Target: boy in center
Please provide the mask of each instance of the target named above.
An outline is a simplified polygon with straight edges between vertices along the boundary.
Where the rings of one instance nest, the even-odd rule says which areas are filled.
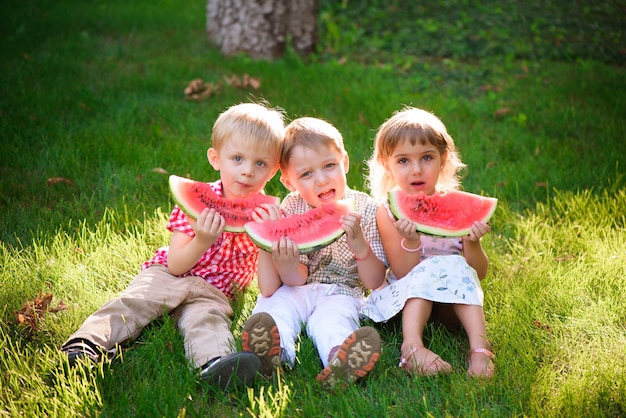
[[[317,380],[333,385],[337,382],[349,383],[363,377],[372,370],[380,355],[380,338],[376,330],[370,327],[360,327],[359,314],[367,289],[375,289],[383,284],[387,262],[379,235],[376,220],[377,207],[373,199],[365,193],[350,189],[345,182],[349,166],[349,159],[340,133],[332,124],[318,118],[304,117],[293,121],[287,126],[281,161],[281,182],[292,192],[280,203],[283,215],[302,214],[323,204],[351,198],[356,209],[341,219],[345,235],[332,244],[317,251],[301,255],[295,243],[286,236],[274,244],[271,253],[260,251],[258,271],[258,282],[260,293],[255,307],[242,332],[243,349],[257,354],[261,359],[263,372],[269,376],[284,361],[291,366],[295,363],[296,340],[304,324],[308,335],[316,346],[323,366]]]

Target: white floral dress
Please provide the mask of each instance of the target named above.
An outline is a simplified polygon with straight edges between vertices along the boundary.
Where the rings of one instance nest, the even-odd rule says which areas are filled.
[[[386,322],[400,312],[409,298],[420,298],[441,303],[474,305],[483,306],[484,296],[477,273],[467,262],[462,254],[462,243],[460,238],[445,238],[422,235],[422,261],[418,264],[403,278],[397,279],[389,270],[387,280],[387,286],[371,292],[361,310],[361,315],[369,318],[376,322]]]

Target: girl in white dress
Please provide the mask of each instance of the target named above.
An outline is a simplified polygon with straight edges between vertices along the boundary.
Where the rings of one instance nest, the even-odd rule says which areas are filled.
[[[385,202],[378,207],[377,223],[390,266],[387,285],[371,293],[361,313],[377,322],[387,321],[401,311],[403,340],[399,366],[407,371],[421,375],[432,375],[452,372],[451,365],[426,347],[423,340],[423,331],[436,303],[450,306],[466,331],[470,346],[468,376],[491,377],[494,372],[493,356],[487,339],[483,306],[483,294],[480,281],[487,273],[488,259],[480,243],[480,238],[491,230],[488,224],[480,222],[473,224],[470,235],[460,238],[446,238],[421,235],[410,220],[395,220]],[[459,188],[459,173],[465,166],[461,161],[453,141],[442,122],[435,115],[420,109],[407,107],[383,123],[377,132],[373,156],[368,163],[370,168],[369,181],[373,196],[381,201],[386,201],[388,191],[398,188],[410,194],[422,193],[429,195]]]

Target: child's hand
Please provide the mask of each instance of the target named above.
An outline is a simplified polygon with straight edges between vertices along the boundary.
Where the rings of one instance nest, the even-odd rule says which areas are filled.
[[[267,220],[276,220],[280,218],[281,214],[279,206],[275,204],[271,203],[263,203],[252,212],[252,217],[255,222],[261,223]]]
[[[346,238],[349,246],[352,251],[357,257],[370,251],[369,245],[364,236],[361,226],[361,222],[362,216],[357,213],[351,212],[346,215],[343,215],[340,220],[342,227],[346,233]]]
[[[300,254],[297,245],[289,237],[285,236],[280,238],[277,242],[273,243],[272,248],[272,253],[274,260],[287,261],[298,258]]]
[[[226,221],[214,208],[205,208],[200,215],[194,224],[193,229],[197,240],[208,243],[208,246],[212,245],[224,231]]]
[[[483,236],[490,232],[491,229],[489,224],[482,222],[476,222],[471,226],[471,231],[467,239],[472,242],[476,242],[480,240]]]
[[[299,263],[299,257],[300,253],[298,248],[294,241],[293,241],[288,237],[281,237],[279,241],[275,242],[272,246],[272,257],[276,267],[279,272],[284,271],[290,268],[297,268],[297,264]]]
[[[400,219],[395,222],[394,225],[397,231],[401,236],[407,240],[412,241],[416,241],[420,239],[420,235],[418,232],[414,223],[406,219]]]
[[[349,242],[354,239],[359,237],[359,236],[363,237],[363,234],[360,221],[361,221],[361,215],[357,213],[351,212],[346,215],[343,215],[340,219],[341,224],[343,229],[345,230],[348,241]]]

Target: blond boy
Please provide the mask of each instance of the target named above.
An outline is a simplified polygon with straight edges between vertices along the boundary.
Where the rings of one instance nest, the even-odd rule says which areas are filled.
[[[139,273],[121,295],[105,304],[88,318],[61,348],[73,366],[81,357],[95,362],[111,356],[122,342],[136,338],[145,326],[158,317],[171,312],[184,339],[186,357],[197,370],[202,378],[223,388],[235,382],[249,383],[260,368],[260,361],[256,356],[235,352],[230,328],[233,315],[231,303],[252,281],[257,268],[258,250],[246,234],[225,232],[225,219],[214,209],[205,209],[196,221],[192,221],[176,205],[166,226],[172,233],[169,247],[158,249],[152,259],[143,264]],[[278,169],[284,133],[284,122],[282,113],[259,104],[245,103],[230,107],[217,118],[212,131],[212,145],[207,152],[208,161],[220,174],[220,179],[209,184],[217,194],[226,198],[245,198],[254,193],[260,193]],[[257,218],[262,219],[268,213],[263,209],[257,209]]]

